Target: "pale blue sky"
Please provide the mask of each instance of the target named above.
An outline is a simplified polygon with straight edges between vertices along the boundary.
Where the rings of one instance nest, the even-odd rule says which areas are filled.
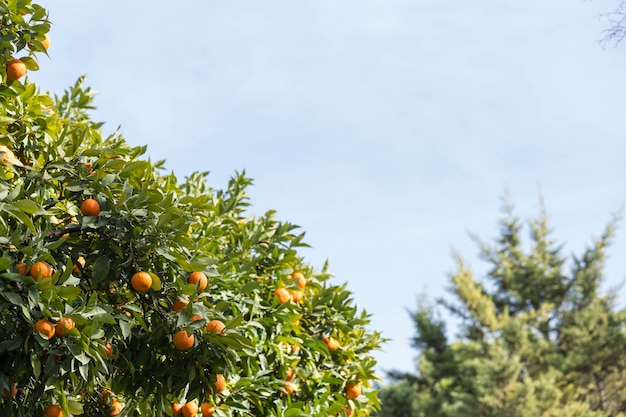
[[[84,73],[98,94],[96,119],[105,121],[108,133],[120,124],[130,144],[148,145],[152,160],[167,159],[167,167],[181,177],[193,171],[211,171],[211,184],[219,189],[236,170],[245,169],[256,181],[250,193],[256,214],[276,208],[279,218],[301,225],[314,249],[303,252],[312,265],[320,267],[327,257],[338,282],[347,281],[358,305],[372,314],[373,327],[393,339],[378,356],[380,370],[413,370],[415,353],[408,345],[414,330],[406,310],[415,308],[417,295],[425,291],[434,298],[443,295],[448,273],[453,270],[452,248],[459,250],[477,271],[485,270],[467,233],[468,229],[486,239],[496,236],[501,196],[507,186],[522,218],[537,214],[539,192],[543,193],[557,239],[568,243],[564,253],[579,252],[626,201],[626,104],[626,47],[604,50],[596,43],[605,24],[596,15],[613,7],[612,2],[526,0],[513,2],[442,0],[329,0],[208,2],[58,0],[41,2],[49,9],[52,22],[50,59],[41,59],[42,71],[30,75],[43,89],[60,93]],[[626,277],[626,231],[622,226],[607,265],[608,282],[615,283]]]

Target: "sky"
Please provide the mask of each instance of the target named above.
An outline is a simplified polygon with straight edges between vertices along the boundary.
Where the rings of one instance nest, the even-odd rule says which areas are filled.
[[[320,269],[327,258],[336,283],[347,282],[357,306],[371,314],[372,327],[391,340],[376,355],[380,375],[389,370],[414,371],[417,352],[409,346],[414,330],[409,312],[415,309],[421,293],[430,301],[448,296],[449,276],[454,270],[453,250],[460,253],[479,277],[486,269],[468,232],[487,240],[497,237],[503,195],[507,192],[522,220],[538,215],[542,196],[557,240],[566,243],[563,254],[581,253],[626,202],[625,78],[626,46],[603,48],[598,42],[607,23],[597,15],[611,10],[612,2],[526,0],[511,2],[436,0],[161,1],[40,0],[52,19],[50,58],[40,58],[41,70],[28,75],[45,91],[60,94],[84,73],[97,95],[94,119],[105,122],[105,134],[120,126],[131,145],[147,145],[151,160],[162,160],[181,179],[193,171],[210,171],[209,182],[215,188],[225,188],[229,177],[244,169],[255,181],[249,193],[256,215],[275,208],[278,218],[300,225],[312,247],[302,252],[308,262]],[[622,222],[606,265],[606,291],[626,277],[626,231]]]

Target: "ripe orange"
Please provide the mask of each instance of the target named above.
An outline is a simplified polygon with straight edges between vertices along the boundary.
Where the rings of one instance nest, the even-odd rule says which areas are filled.
[[[345,404],[344,409],[346,413],[347,417],[351,417],[353,415],[353,411],[347,404],[346,406]]]
[[[173,342],[176,348],[180,350],[186,350],[191,348],[194,344],[195,340],[194,334],[188,335],[187,332],[184,330],[176,332],[173,338]]]
[[[113,417],[119,415],[122,411],[124,407],[124,405],[120,403],[117,399],[113,399],[110,410],[109,414],[109,417]]]
[[[194,322],[195,321],[201,320],[203,319],[201,315],[194,315],[190,317],[190,321]]]
[[[80,205],[80,210],[83,216],[94,216],[94,217],[99,215],[101,210],[100,205],[98,201],[94,199],[87,199]]]
[[[329,337],[324,337],[323,340],[327,347],[329,351],[333,351],[336,350],[341,347],[339,343],[336,339],[331,336]]]
[[[83,256],[79,256],[77,259],[75,265],[74,263],[72,269],[75,274],[79,274],[81,271],[85,266],[85,259]]]
[[[225,324],[219,320],[211,320],[206,326],[207,331],[209,332],[221,333],[223,332],[225,328]]]
[[[68,335],[71,330],[75,327],[75,323],[74,320],[68,317],[64,317],[59,320],[55,327],[55,331],[56,335],[61,337],[66,336]]]
[[[9,159],[15,159],[15,156],[13,152],[7,147],[3,145],[0,145],[0,153],[4,153],[0,157],[0,161],[5,162],[9,164],[13,164],[12,163]]]
[[[190,274],[187,282],[191,284],[197,284],[199,280],[198,288],[198,291],[201,292],[207,287],[208,281],[207,277],[203,272],[199,271],[195,271]]]
[[[296,385],[290,382],[288,384],[282,387],[283,392],[288,395],[292,394],[296,389]]]
[[[100,404],[105,405],[110,399],[111,403],[116,400],[115,395],[110,389],[105,389],[99,394],[100,400],[99,399]]]
[[[48,34],[43,35],[45,36],[44,40],[41,40],[41,42],[46,51],[47,51],[50,45],[50,40]],[[32,49],[32,45],[30,44],[28,44],[29,49]],[[21,12],[20,14],[22,14]]]
[[[295,280],[297,280],[297,284],[298,288],[303,289],[306,285],[307,281],[303,274],[300,272],[296,272],[292,275],[292,279]]]
[[[183,406],[181,410],[183,416],[186,417],[196,417],[198,410],[198,405],[196,401],[191,401],[189,402],[188,402],[184,405]]]
[[[173,403],[171,404],[172,414],[174,416],[176,416],[180,414],[182,407],[183,406],[179,403]]]
[[[21,275],[25,276],[28,272],[28,268],[26,263],[18,263],[17,266],[17,272]]]
[[[206,403],[203,403],[201,407],[202,415],[204,417],[212,417],[215,412],[215,406],[209,403],[205,402]]]
[[[19,59],[15,59],[10,61],[6,64],[6,68],[7,78],[14,81],[17,80],[25,75],[27,71],[26,65]]]
[[[50,45],[50,39],[48,35],[49,34],[45,34],[45,38],[41,42],[46,50],[48,50]]]
[[[46,408],[45,413],[46,417],[63,417],[63,415],[61,407],[57,404],[53,404],[51,405],[50,405]]]
[[[34,326],[35,328],[44,338],[49,339],[53,337],[55,333],[55,328],[54,324],[46,320],[41,319],[36,322]]]
[[[41,261],[32,265],[28,274],[37,281],[41,279],[50,278],[52,275],[52,268],[47,262]]]
[[[346,396],[350,399],[354,399],[358,398],[361,394],[362,388],[362,381],[358,381],[357,383],[348,382],[346,385],[345,390]]]
[[[12,383],[11,388],[10,390],[5,388],[3,391],[4,396],[9,399],[15,398],[17,394],[17,385],[16,383]]]
[[[286,372],[285,377],[284,379],[289,382],[293,380],[295,378],[295,374],[292,368],[288,368]]]
[[[188,303],[179,299],[177,300],[176,300],[172,306],[172,310],[176,312],[181,311],[186,307]]]
[[[302,291],[291,290],[289,292],[294,303],[298,303],[302,300],[303,296],[303,295]]]
[[[131,285],[136,291],[144,293],[150,289],[152,285],[152,278],[149,273],[145,272],[137,272],[132,276],[131,281]]]
[[[111,344],[110,343],[106,343],[104,349],[106,356],[109,357],[111,356],[113,349]]]
[[[278,288],[274,293],[275,295],[278,299],[279,304],[284,304],[290,301],[291,300],[291,296],[287,289],[283,288]]]
[[[216,374],[216,378],[215,385],[218,392],[223,392],[226,387],[226,382],[224,376],[221,374]]]

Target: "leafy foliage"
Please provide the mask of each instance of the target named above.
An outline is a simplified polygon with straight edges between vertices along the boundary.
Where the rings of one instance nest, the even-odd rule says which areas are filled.
[[[531,245],[524,245],[520,236],[522,225],[508,205],[499,237],[492,246],[477,239],[483,257],[491,267],[483,280],[477,280],[461,258],[457,257],[457,269],[451,278],[454,301],[439,300],[438,304],[459,320],[461,332],[457,340],[449,340],[446,333],[446,324],[431,305],[421,303],[413,317],[417,333],[413,342],[420,353],[417,374],[393,374],[399,382],[381,391],[383,409],[378,416],[495,416],[623,416],[626,411],[626,356],[622,353],[626,342],[626,311],[614,308],[614,294],[604,295],[599,294],[605,253],[615,229],[616,218],[610,223],[599,238],[578,257],[574,256],[569,264],[561,254],[561,246],[552,241],[545,213],[529,221]],[[401,398],[398,394],[410,392]]]
[[[371,389],[375,362],[370,353],[383,342],[378,333],[367,330],[368,314],[358,310],[345,287],[332,284],[327,266],[316,272],[296,251],[306,245],[296,225],[276,220],[274,211],[255,217],[245,213],[249,203],[245,188],[253,182],[243,173],[234,176],[223,191],[208,186],[205,173],[194,173],[181,182],[172,174],[162,174],[164,163],[141,159],[147,148],[129,145],[118,131],[103,138],[100,123],[93,122],[87,112],[93,108],[93,95],[82,78],[60,97],[52,97],[27,81],[7,81],[0,88],[0,305],[0,392],[0,416],[39,416],[51,404],[59,404],[66,415],[108,415],[121,408],[121,416],[172,416],[172,403],[207,402],[216,406],[215,416],[314,416],[345,415],[347,406],[357,416],[366,415],[379,404],[375,391],[370,390],[355,400],[343,394],[347,383],[361,381]],[[46,50],[39,45],[49,28],[44,9],[25,0],[0,2],[2,63],[31,43],[30,55]],[[34,325],[42,319],[53,324],[63,321],[76,324],[65,336],[58,332],[50,336]],[[131,276],[140,271],[148,272],[151,282],[148,292],[138,292],[131,286]],[[187,350],[176,349],[172,336],[181,329],[194,336],[193,346]],[[80,208],[85,199],[95,199],[101,207],[98,216],[83,215]],[[196,270],[208,276],[208,285],[204,290],[186,280]],[[36,262],[47,262],[53,271],[50,278],[33,273]],[[291,301],[281,304],[273,293],[282,286],[290,291]],[[205,326],[214,319],[226,324],[223,332],[208,331]],[[323,339],[332,336],[342,347],[330,352]],[[219,374],[225,376],[226,388],[222,389]],[[293,280],[299,271],[307,281]]]

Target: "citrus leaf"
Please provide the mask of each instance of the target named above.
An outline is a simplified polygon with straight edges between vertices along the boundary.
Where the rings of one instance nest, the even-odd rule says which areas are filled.
[[[19,58],[24,64],[28,70],[35,71],[39,70],[39,66],[36,60],[28,56],[24,56],[24,57]]]
[[[92,275],[94,283],[95,284],[99,283],[105,280],[110,270],[110,261],[106,256],[101,256],[94,262],[93,267]]]
[[[74,415],[80,415],[84,413],[83,406],[82,404],[76,401],[72,400],[68,400],[67,404],[69,413],[73,414]],[[83,378],[87,378],[86,374]],[[84,373],[87,374],[87,372]]]
[[[152,279],[152,283],[151,288],[156,291],[160,291],[162,287],[162,283],[160,278],[155,274],[151,272],[148,272]]]
[[[10,269],[11,262],[8,259],[4,258],[0,258],[0,270]]]

